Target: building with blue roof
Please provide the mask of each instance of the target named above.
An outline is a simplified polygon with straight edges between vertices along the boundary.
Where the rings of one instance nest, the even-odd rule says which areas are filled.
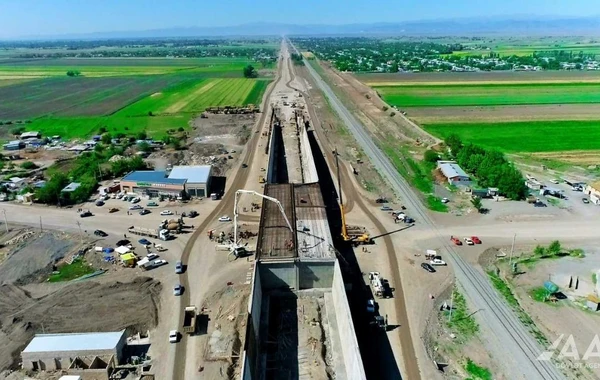
[[[175,166],[170,172],[164,171],[150,170],[134,171],[129,173],[123,177],[120,183],[122,191],[126,193],[133,193],[144,196],[155,197],[163,196],[172,197],[206,197],[209,193],[209,189],[212,172],[212,167],[208,165],[200,166]]]
[[[212,175],[212,166],[208,165],[199,165],[195,166],[174,166],[169,174],[169,178],[178,179],[186,179],[187,181],[185,186],[187,195],[191,197],[206,197],[209,193],[210,182]]]

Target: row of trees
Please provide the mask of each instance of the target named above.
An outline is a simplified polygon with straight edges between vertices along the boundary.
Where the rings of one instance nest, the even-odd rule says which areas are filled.
[[[472,144],[463,144],[462,140],[456,135],[450,135],[445,139],[446,144],[450,149],[451,153],[462,168],[476,177],[478,184],[482,187],[496,187],[503,194],[507,197],[514,200],[521,200],[525,198],[527,194],[527,188],[523,177],[519,170],[514,167],[504,156],[501,152],[485,148]]]

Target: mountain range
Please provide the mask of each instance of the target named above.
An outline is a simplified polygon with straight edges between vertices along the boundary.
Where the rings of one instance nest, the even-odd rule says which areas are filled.
[[[265,22],[244,24],[232,26],[210,27],[182,27],[133,31],[120,31],[79,34],[71,34],[48,36],[27,36],[18,39],[99,39],[122,38],[159,38],[192,37],[241,36],[313,35],[344,36],[405,35],[512,35],[600,35],[600,16],[571,18],[553,17],[516,16],[508,18],[495,17],[471,19],[450,19],[411,21],[392,23],[366,23],[331,25],[319,24],[309,24],[303,25]]]

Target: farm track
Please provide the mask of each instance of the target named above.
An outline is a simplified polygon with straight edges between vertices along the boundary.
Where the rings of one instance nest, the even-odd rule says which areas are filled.
[[[355,137],[365,153],[397,192],[401,195],[405,203],[417,218],[433,232],[439,243],[449,254],[450,261],[454,268],[457,279],[462,286],[472,306],[478,311],[477,315],[489,344],[494,350],[492,356],[509,363],[509,369],[522,378],[533,379],[564,379],[563,375],[549,362],[538,361],[537,357],[542,351],[536,341],[531,337],[515,314],[505,303],[491,285],[485,275],[466,262],[449,243],[447,237],[443,236],[425,209],[419,198],[406,181],[398,172],[389,159],[377,146],[364,128],[344,106],[315,70],[305,62],[311,74],[321,89],[329,99],[334,109]]]
[[[230,190],[243,188],[247,181],[254,161],[254,157],[261,135],[260,133],[253,133],[241,161],[248,163],[249,168],[232,174],[233,180],[229,185],[229,189],[225,193],[219,204],[204,220],[193,233],[183,250],[181,260],[184,262],[188,262],[193,248],[197,240],[205,231],[212,222],[225,210],[233,208],[235,192]],[[172,379],[177,380],[181,380],[185,379],[185,373],[188,337],[184,334],[181,340],[176,347],[175,356],[175,361],[173,370]],[[263,126],[269,113],[267,109],[272,92],[276,85],[282,77],[281,66],[279,66],[275,80],[271,83],[264,96],[261,107],[262,111],[261,116],[253,128],[260,130]],[[180,297],[180,310],[190,303],[190,291],[188,275],[190,269],[188,268],[180,277],[181,283],[187,291]],[[179,322],[183,326],[183,312]]]

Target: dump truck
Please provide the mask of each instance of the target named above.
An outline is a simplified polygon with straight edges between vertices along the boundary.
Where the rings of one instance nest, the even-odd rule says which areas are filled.
[[[164,229],[152,229],[132,226],[127,230],[131,234],[148,237],[155,238],[165,241],[170,239],[170,234],[168,230]]]
[[[192,305],[185,307],[184,312],[184,317],[183,328],[184,332],[189,333],[187,334],[192,334],[196,331],[197,315],[197,310],[196,306]]]

